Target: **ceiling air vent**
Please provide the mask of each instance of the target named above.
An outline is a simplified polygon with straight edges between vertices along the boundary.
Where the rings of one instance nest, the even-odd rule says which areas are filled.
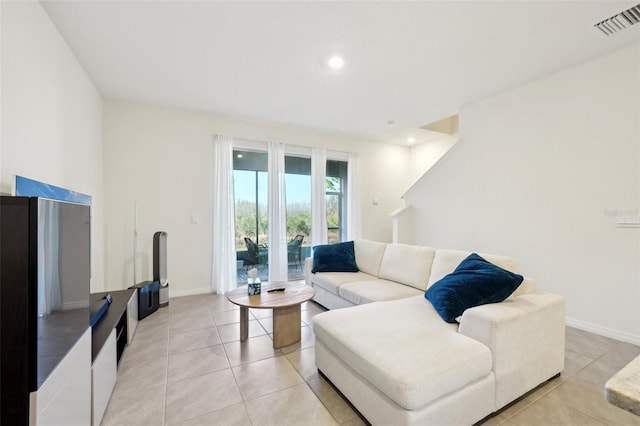
[[[598,29],[608,36],[620,31],[640,22],[640,4],[639,4],[606,19],[594,25]]]

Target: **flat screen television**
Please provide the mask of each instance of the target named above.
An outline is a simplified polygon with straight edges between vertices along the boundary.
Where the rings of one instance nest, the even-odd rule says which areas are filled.
[[[89,326],[90,262],[90,207],[81,204],[38,198],[38,202],[37,285],[37,343],[38,361],[36,387],[40,386],[59,362],[86,330]]]
[[[28,419],[29,393],[37,391],[89,327],[90,315],[90,257],[91,233],[90,206],[82,204],[35,197],[23,197],[1,196],[0,201],[0,332],[2,348],[0,362],[1,422]]]

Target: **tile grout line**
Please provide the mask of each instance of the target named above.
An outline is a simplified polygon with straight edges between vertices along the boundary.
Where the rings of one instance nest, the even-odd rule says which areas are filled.
[[[233,370],[234,367],[230,363],[226,349],[223,344],[223,348],[225,355],[226,358],[227,356],[227,362],[229,365],[229,369],[232,375],[237,390],[241,397],[242,403],[244,409],[250,424],[253,426],[253,421],[249,413],[243,393],[240,389],[240,387],[238,383],[238,380]]]
[[[241,397],[243,407],[245,411],[247,418],[252,426],[255,425],[251,417],[248,409],[246,403],[245,398],[243,394],[240,389],[237,378],[233,369],[234,367],[231,365],[225,344],[221,343],[227,362],[230,371],[234,380],[235,385],[237,390]],[[258,322],[261,327],[263,326]],[[249,340],[249,337],[246,339]],[[212,314],[213,316],[213,311]],[[232,342],[227,342],[230,343]]]
[[[316,397],[318,400],[338,425],[342,425],[341,424],[325,403],[315,392],[311,386],[308,381],[305,380],[305,384],[309,389]]]
[[[165,366],[166,370],[165,381],[165,390],[163,408],[163,425],[167,425],[167,409],[168,387],[169,378],[168,375],[169,373],[168,368],[170,352],[171,325],[171,314],[169,311],[169,327],[167,327],[167,352]]]
[[[217,335],[220,341],[219,345],[214,345],[206,346],[202,348],[194,348],[188,351],[180,352],[176,354],[182,354],[214,346],[221,346],[227,362],[228,368],[231,370],[229,363],[227,354],[224,346],[221,340],[216,322],[214,317],[213,312],[207,303],[206,307],[209,314],[214,325],[213,327],[207,327],[200,329],[179,331],[179,333],[186,333],[190,331],[198,331],[204,329],[210,328],[214,328]],[[167,358],[167,378],[165,396],[164,416],[164,420],[163,424],[167,426],[166,412],[167,406],[166,402],[167,398],[168,388],[168,359],[171,354],[168,351]],[[225,369],[220,369],[213,372],[205,373],[181,379],[179,380],[187,379],[213,373],[224,370]],[[207,415],[211,413],[206,413],[201,416],[197,416],[202,417]],[[171,323],[169,327],[169,332],[171,332]],[[220,409],[221,410],[230,407],[224,407]],[[198,417],[196,417],[187,420],[193,420]],[[211,412],[219,411],[219,410],[215,410]]]
[[[582,409],[582,406],[573,405],[566,401],[559,399],[556,397],[551,396],[551,392],[558,390],[559,387],[570,382],[567,380],[562,384],[554,389],[546,395],[548,398],[553,400],[562,405],[578,412],[581,414],[597,421],[598,423],[606,425],[603,421],[595,417],[592,414],[588,413]],[[582,379],[578,377],[574,377],[569,380],[573,380],[575,384],[576,383],[581,384],[589,388],[596,387],[600,387],[599,385],[595,385],[587,380]],[[604,402],[604,395],[602,395],[603,400]]]

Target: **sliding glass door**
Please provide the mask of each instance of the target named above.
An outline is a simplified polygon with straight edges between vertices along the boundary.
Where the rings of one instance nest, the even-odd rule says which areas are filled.
[[[327,225],[327,235],[328,243],[331,244],[346,241],[346,224],[347,196],[346,192],[347,186],[347,177],[348,163],[344,161],[327,160],[326,175],[325,181],[326,183],[326,194],[325,198]]]
[[[233,152],[235,239],[238,284],[247,283],[247,271],[257,267],[260,280],[269,281],[269,272],[268,209],[270,204],[268,188],[268,171],[269,157],[266,151],[236,148]],[[289,280],[302,279],[304,275],[304,260],[311,255],[311,160],[310,156],[290,154],[285,156],[284,194],[286,217],[287,268]],[[347,177],[347,161],[327,160],[325,184],[326,186],[325,203],[329,244],[346,241]]]
[[[299,279],[304,276],[304,259],[310,255],[311,236],[311,159],[307,158],[287,155],[285,159],[285,188],[286,210],[288,277],[289,280]]]
[[[235,209],[235,238],[238,284],[247,283],[247,271],[252,268],[257,268],[260,279],[264,281],[268,280],[268,243],[267,239],[268,225],[267,153],[247,151],[233,150],[233,166]]]

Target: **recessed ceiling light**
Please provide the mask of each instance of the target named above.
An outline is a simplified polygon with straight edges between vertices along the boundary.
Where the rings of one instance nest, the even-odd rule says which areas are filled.
[[[343,67],[344,63],[344,59],[338,56],[334,56],[329,59],[328,64],[332,69],[339,69]]]
[[[412,144],[417,140],[413,137],[409,137],[407,140],[407,142],[410,144]]]

